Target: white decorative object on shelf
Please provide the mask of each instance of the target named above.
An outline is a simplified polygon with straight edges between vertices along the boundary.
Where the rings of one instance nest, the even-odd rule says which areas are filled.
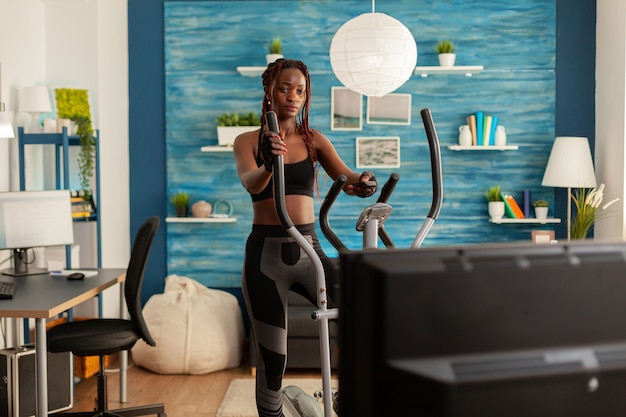
[[[513,223],[522,223],[537,224],[558,223],[562,222],[560,218],[548,218],[544,219],[528,218],[519,219],[509,218],[502,218],[498,220],[489,219],[489,221],[496,224]]]
[[[472,146],[472,134],[469,125],[461,125],[463,126],[459,126],[459,146],[465,146],[463,147]]]
[[[481,65],[479,66],[455,66],[451,67],[433,66],[419,66],[415,67],[414,74],[419,75],[423,77],[427,77],[428,75],[445,74],[464,74],[467,76],[471,76],[480,72],[485,68]]]
[[[447,145],[448,149],[455,151],[467,151],[465,150],[474,151],[497,151],[514,150],[518,150],[518,145],[492,146],[478,146],[472,145],[468,146],[454,145]]]

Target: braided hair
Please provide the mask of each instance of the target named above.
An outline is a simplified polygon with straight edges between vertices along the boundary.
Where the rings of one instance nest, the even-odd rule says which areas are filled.
[[[268,111],[273,110],[271,100],[273,101],[276,84],[279,79],[283,69],[292,68],[300,70],[304,75],[306,82],[306,97],[305,102],[301,111],[296,118],[296,127],[306,146],[312,163],[316,164],[317,160],[317,156],[313,142],[315,136],[318,132],[314,129],[311,129],[309,125],[309,110],[311,93],[311,83],[308,69],[302,61],[296,60],[290,60],[281,58],[268,65],[262,76],[262,82],[265,96],[262,105],[262,114],[264,115]]]

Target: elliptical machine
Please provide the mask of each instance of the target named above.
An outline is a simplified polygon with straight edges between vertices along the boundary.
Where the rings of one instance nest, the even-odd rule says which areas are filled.
[[[297,387],[291,386],[283,388],[283,412],[286,417],[332,417],[333,409],[337,410],[338,393],[332,393],[329,320],[338,318],[339,310],[335,308],[329,310],[323,265],[315,250],[296,228],[288,215],[285,204],[285,189],[284,162],[282,156],[276,156],[273,161],[273,183],[275,207],[282,226],[308,256],[313,264],[316,274],[317,290],[317,309],[311,317],[319,323],[320,350],[321,355],[323,415],[316,399]],[[376,248],[379,236],[388,249],[394,249],[395,245],[384,228],[384,224],[391,212],[391,206],[386,203],[399,180],[399,175],[394,173],[385,184],[376,203],[366,208],[361,214],[357,222],[357,230],[363,231],[363,248]],[[429,144],[433,194],[431,208],[411,247],[415,249],[419,247],[437,219],[441,208],[443,193],[441,161],[439,143],[430,109],[423,109],[421,113]],[[336,179],[321,206],[319,219],[322,232],[338,251],[348,250],[332,230],[328,221],[328,211],[343,188],[348,178],[342,175]],[[270,131],[280,134],[276,112],[270,111],[265,115]]]

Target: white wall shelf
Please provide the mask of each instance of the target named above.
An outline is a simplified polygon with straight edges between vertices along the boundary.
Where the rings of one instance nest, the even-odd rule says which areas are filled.
[[[237,72],[243,76],[253,77],[260,76],[264,72],[267,67],[265,66],[238,66],[237,68]]]
[[[481,65],[478,66],[454,66],[450,67],[432,66],[419,66],[415,67],[414,74],[423,77],[427,77],[428,75],[451,74],[463,74],[469,77],[480,72],[485,68]]]
[[[224,146],[214,145],[212,146],[205,146],[201,147],[201,152],[230,152],[234,151],[232,146]]]
[[[489,219],[490,223],[501,224],[519,223],[538,224],[547,224],[560,223],[562,219],[558,218],[548,218],[544,219],[530,218],[517,219],[511,218],[503,218],[498,220]]]
[[[478,66],[455,66],[451,67],[431,66],[419,66],[415,67],[414,74],[426,77],[429,75],[450,74],[463,74],[467,76],[471,76],[480,72],[485,68],[481,65]],[[265,66],[237,66],[237,72],[243,76],[253,77],[260,76],[267,67]]]
[[[197,217],[166,217],[166,222],[169,223],[233,223],[238,220],[234,217],[201,217],[203,218]]]
[[[447,145],[448,149],[455,151],[499,151],[514,150],[518,150],[518,145],[490,146],[471,146],[451,145]]]

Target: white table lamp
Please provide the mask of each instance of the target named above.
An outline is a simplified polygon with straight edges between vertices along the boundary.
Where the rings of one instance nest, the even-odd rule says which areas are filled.
[[[39,115],[43,112],[48,112],[52,111],[48,89],[44,86],[27,86],[21,88],[20,95],[20,100],[19,111],[30,113],[32,117],[31,122],[31,127],[30,132],[40,132],[41,130],[39,123]]]
[[[591,155],[589,143],[587,137],[557,137],[553,145],[552,150],[546,168],[542,182],[542,186],[547,186],[564,188],[568,188],[567,221],[567,237],[569,242],[571,234],[571,188],[593,188],[597,185],[593,163]]]

